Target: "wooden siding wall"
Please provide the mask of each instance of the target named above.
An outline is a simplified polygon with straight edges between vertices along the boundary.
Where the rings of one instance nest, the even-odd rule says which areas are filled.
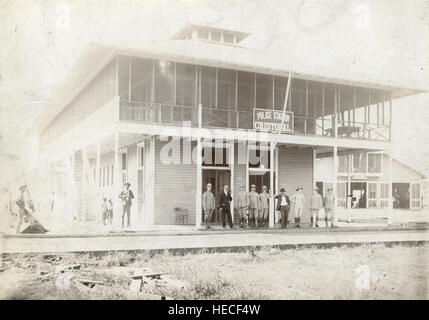
[[[155,153],[155,225],[170,225],[175,224],[176,218],[175,207],[182,207],[188,209],[188,225],[195,225],[196,204],[195,193],[196,195],[197,165],[194,163],[184,165],[182,159],[174,159],[180,160],[180,164],[165,164],[161,163],[160,155],[162,147],[169,142],[160,141],[157,136],[156,142]],[[183,141],[181,141],[181,150],[180,155],[182,158],[184,153],[191,152],[188,150],[183,151]],[[194,147],[196,143],[194,141],[191,146]]]
[[[284,187],[287,195],[292,196],[296,191],[294,190],[298,187],[303,187],[304,194],[306,201],[302,218],[302,221],[309,221],[310,217],[309,206],[310,197],[312,193],[313,181],[312,168],[313,170],[313,159],[312,148],[290,148],[286,149],[282,146],[279,146],[278,167],[279,189]],[[289,221],[294,221],[294,209],[292,205]]]

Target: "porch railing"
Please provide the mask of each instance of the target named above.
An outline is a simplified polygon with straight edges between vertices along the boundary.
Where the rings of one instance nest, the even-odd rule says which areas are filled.
[[[119,121],[132,121],[148,123],[165,124],[172,124],[183,125],[184,122],[191,122],[191,126],[197,126],[197,107],[160,103],[155,103],[136,101],[129,101],[120,99]]]
[[[358,122],[350,122],[301,116],[294,115],[294,134],[334,137],[334,127],[337,132],[338,137],[354,139],[387,141],[389,140],[390,130],[388,126]],[[185,122],[190,122],[192,126],[198,126],[198,107],[194,106],[187,106],[163,103],[156,103],[137,101],[130,101],[120,99],[119,120],[161,124],[181,125]],[[216,128],[249,129],[253,129],[253,113],[248,111],[222,109],[202,107],[202,126]]]

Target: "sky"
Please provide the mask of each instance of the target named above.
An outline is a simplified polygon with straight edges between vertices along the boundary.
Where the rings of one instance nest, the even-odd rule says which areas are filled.
[[[379,0],[375,1],[335,0],[302,0],[288,1],[272,0],[224,1],[166,0],[162,1],[136,0],[0,0],[0,153],[12,153],[20,155],[24,160],[37,156],[29,151],[34,140],[26,136],[26,130],[38,112],[90,42],[105,42],[110,43],[130,39],[139,41],[168,39],[187,22],[199,23],[239,30],[251,33],[242,45],[279,55],[290,61],[292,70],[309,73],[348,79],[355,79],[429,90],[429,1],[417,0]],[[429,92],[393,101],[393,149],[395,157],[429,176]],[[0,169],[4,171],[6,167],[2,165]]]

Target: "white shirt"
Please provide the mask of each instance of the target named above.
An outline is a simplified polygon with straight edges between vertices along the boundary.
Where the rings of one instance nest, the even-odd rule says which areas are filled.
[[[279,205],[283,206],[286,206],[287,204],[286,197],[287,196],[283,195],[281,197],[281,204]]]

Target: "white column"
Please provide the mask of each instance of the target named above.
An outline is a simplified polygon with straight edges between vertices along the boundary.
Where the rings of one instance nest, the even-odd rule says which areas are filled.
[[[114,205],[114,220],[118,223],[119,223],[121,214],[122,214],[121,209],[121,204],[119,200],[118,195],[121,189],[120,183],[121,179],[119,164],[119,132],[115,132],[114,135],[114,157],[113,190],[113,196],[112,194]]]
[[[316,172],[315,167],[317,155],[317,152],[315,148],[314,147],[312,148],[313,156],[312,171],[313,187],[317,186],[316,185]],[[322,191],[323,193],[323,190]]]
[[[347,155],[348,159],[348,174],[347,191],[346,196],[350,194],[351,192],[351,167],[352,155]],[[346,197],[346,203],[347,209],[348,221],[350,224],[351,220],[351,212],[352,198]],[[350,198],[350,203],[349,201]]]
[[[196,227],[197,229],[201,227],[202,217],[202,196],[201,192],[202,188],[202,146],[201,139],[199,136],[197,139],[197,173],[196,194]]]
[[[392,184],[392,156],[391,152],[389,152],[387,153],[388,161],[388,181],[389,185],[388,192],[388,224],[389,226],[393,225],[393,206],[392,191],[393,193]]]
[[[230,154],[230,165],[231,171],[230,169],[231,177],[230,181],[231,179],[230,185],[231,195],[233,199],[231,202],[231,216],[233,223],[234,221],[234,209],[235,187],[234,189],[235,181],[234,165],[235,153],[235,144],[233,140],[232,145],[231,151]]]
[[[88,207],[86,199],[87,189],[87,152],[86,148],[81,149],[82,165],[82,209],[81,209],[83,214],[82,218],[82,222],[87,220],[87,211]]]
[[[95,175],[95,180],[96,190],[99,190],[100,182],[100,141],[97,141],[96,146],[96,158]]]
[[[334,203],[334,210],[336,219],[338,219],[337,207],[338,203],[337,184],[338,164],[337,148],[336,144],[333,148],[333,185]],[[337,222],[337,221],[332,221],[334,222],[334,226]]]
[[[274,204],[274,155],[275,143],[271,142],[270,142],[270,193],[272,196],[270,197],[269,206],[269,228],[274,228],[275,226],[274,215],[275,211]]]

